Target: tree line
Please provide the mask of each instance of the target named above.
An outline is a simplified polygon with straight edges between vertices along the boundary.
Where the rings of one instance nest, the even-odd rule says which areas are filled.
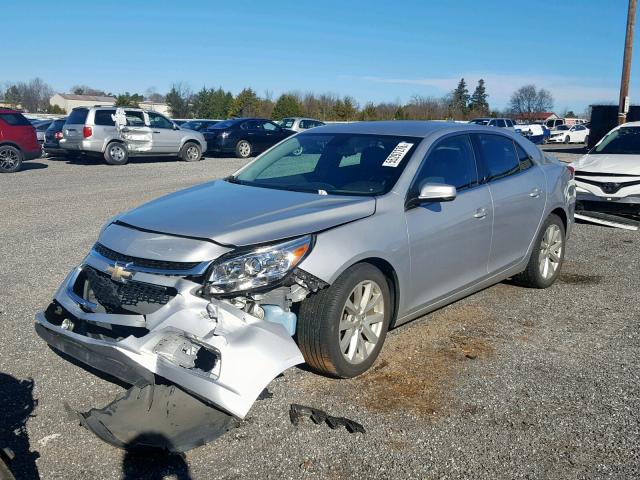
[[[260,96],[253,88],[245,88],[236,95],[220,87],[212,88],[203,87],[194,93],[185,82],[174,83],[167,95],[162,95],[150,87],[144,94],[127,92],[115,94],[83,85],[75,85],[70,92],[80,95],[115,96],[115,104],[119,106],[139,106],[141,101],[166,102],[173,118],[206,118],[221,119],[242,116],[252,116],[277,119],[294,116],[304,116],[326,121],[385,120],[421,120],[442,119],[465,120],[478,117],[493,116],[514,116],[525,117],[528,113],[552,110],[554,97],[547,90],[530,85],[522,86],[512,94],[508,108],[502,112],[490,108],[485,81],[481,78],[471,93],[463,77],[454,89],[443,97],[415,95],[406,102],[368,102],[361,105],[352,96],[342,96],[331,93],[318,94],[314,93],[287,92],[274,99],[270,91]],[[19,82],[0,89],[0,101],[6,104],[18,106],[29,112],[66,113],[48,103],[54,93],[53,89],[39,77],[27,82]]]

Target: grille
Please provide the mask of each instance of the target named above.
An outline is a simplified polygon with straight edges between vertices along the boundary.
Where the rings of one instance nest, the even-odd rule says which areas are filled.
[[[640,181],[618,182],[603,182],[582,178],[576,177],[576,180],[585,183],[597,186],[605,193],[609,194],[613,194],[617,192],[622,188],[629,186],[636,185],[640,185]]]
[[[112,250],[97,242],[94,246],[94,250],[101,255],[111,260],[123,263],[131,263],[136,266],[141,267],[172,271],[189,270],[199,265],[200,262],[173,262],[158,260],[147,259],[125,255]]]
[[[152,313],[170,301],[177,293],[174,288],[133,281],[125,283],[119,283],[112,280],[109,276],[90,267],[85,267],[82,277],[84,281],[82,285],[82,294],[85,299],[99,303],[107,313],[115,313],[132,312],[140,314],[147,314]]]

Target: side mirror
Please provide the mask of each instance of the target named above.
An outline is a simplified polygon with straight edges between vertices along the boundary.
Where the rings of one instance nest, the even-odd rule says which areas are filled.
[[[456,187],[447,184],[425,183],[420,188],[418,199],[419,203],[432,201],[435,202],[442,202],[454,200],[457,194]]]
[[[180,128],[177,124],[173,123],[173,129],[176,130],[180,130]]]

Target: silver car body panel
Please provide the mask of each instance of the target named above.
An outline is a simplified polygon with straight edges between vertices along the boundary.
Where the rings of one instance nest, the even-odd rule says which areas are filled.
[[[331,196],[300,192],[250,187],[222,181],[215,181],[173,193],[150,202],[119,217],[122,222],[149,230],[211,240],[224,245],[244,246],[293,237],[326,229],[372,215],[375,211],[376,199],[368,197]],[[172,221],[166,222],[170,216]],[[252,201],[246,201],[250,196]]]
[[[562,216],[570,233],[576,192],[566,165],[543,155],[539,149],[520,135],[505,129],[440,122],[368,122],[317,127],[314,133],[368,133],[419,137],[423,138],[390,193],[376,197],[338,196],[243,186],[223,181],[211,182],[166,196],[120,215],[102,230],[98,243],[120,254],[151,260],[198,263],[191,275],[201,275],[213,261],[236,250],[312,233],[316,236],[313,248],[297,267],[330,285],[348,268],[361,261],[373,262],[388,274],[395,287],[395,325],[399,325],[524,270],[543,220],[553,211]],[[134,265],[127,266],[135,281],[176,288],[179,295],[150,315],[118,315],[93,312],[68,286],[73,283],[73,271],[56,295],[56,300],[75,316],[98,323],[136,326],[144,324],[149,333],[139,338],[131,336],[116,342],[107,342],[106,349],[122,354],[118,361],[130,363],[164,377],[242,419],[261,390],[280,372],[304,360],[284,326],[254,317],[228,299],[204,299],[199,292],[203,284],[189,278],[189,273],[157,272]],[[406,209],[407,193],[423,160],[441,139],[462,133],[490,133],[512,138],[527,151],[535,165],[500,182],[484,184],[459,192],[455,200]],[[186,339],[220,353],[219,369],[207,376],[171,362],[166,349]],[[38,314],[38,327],[85,345],[103,342],[57,327]],[[83,263],[106,273],[116,263],[93,250]],[[218,320],[211,319],[212,308]]]

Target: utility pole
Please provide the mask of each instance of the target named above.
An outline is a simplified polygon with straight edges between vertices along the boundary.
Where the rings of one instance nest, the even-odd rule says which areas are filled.
[[[625,123],[629,107],[629,87],[632,53],[633,39],[636,11],[637,0],[629,0],[625,45],[624,50],[623,65],[621,82],[619,103],[618,124],[622,124]]]

